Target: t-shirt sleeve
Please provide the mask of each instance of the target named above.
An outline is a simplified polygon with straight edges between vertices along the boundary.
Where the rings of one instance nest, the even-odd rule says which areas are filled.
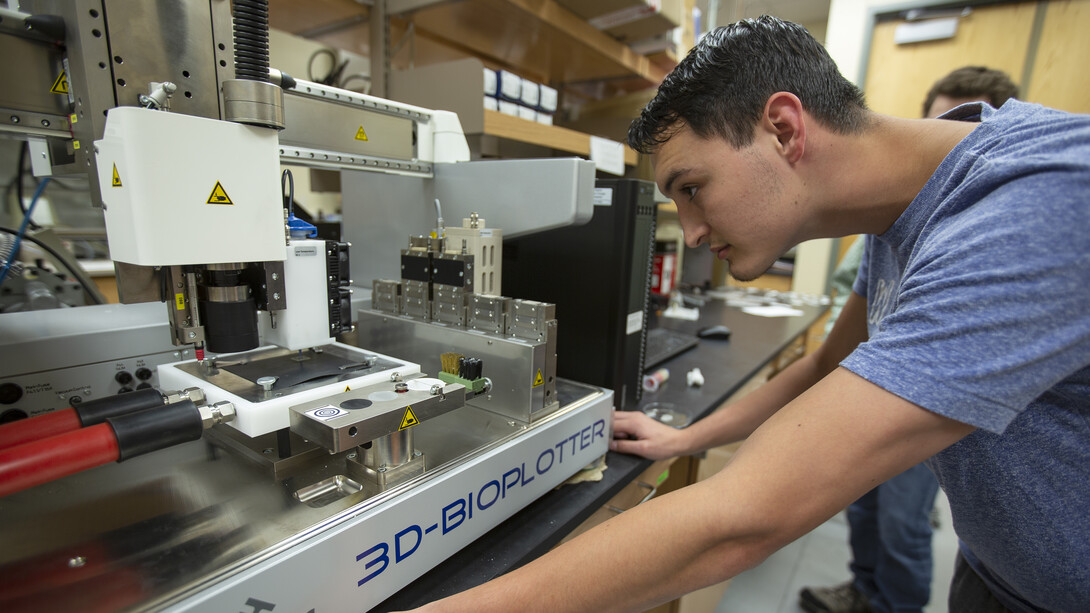
[[[893,305],[864,342],[841,365],[879,386],[930,411],[1000,434],[1029,403],[1090,363],[1090,180],[1086,173],[1054,168],[991,185],[985,194],[962,193],[976,203],[945,219],[936,231],[924,234],[912,249]],[[865,263],[855,284],[856,291],[866,292]]]

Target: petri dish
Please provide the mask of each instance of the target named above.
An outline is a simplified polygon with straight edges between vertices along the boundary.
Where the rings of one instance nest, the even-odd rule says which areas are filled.
[[[691,418],[687,415],[677,410],[677,407],[673,403],[653,402],[648,404],[641,409],[643,413],[663,424],[671,426],[680,429],[686,427],[691,422]]]

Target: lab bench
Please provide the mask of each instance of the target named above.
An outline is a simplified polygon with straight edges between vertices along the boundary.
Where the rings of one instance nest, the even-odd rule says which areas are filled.
[[[572,534],[622,509],[614,498],[626,498],[625,489],[630,490],[628,507],[639,502],[660,485],[670,490],[694,480],[697,462],[684,457],[672,466],[670,461],[654,461],[609,451],[601,481],[563,485],[549,492],[373,609],[377,612],[409,609],[469,589],[538,558]],[[805,343],[807,332],[824,314],[828,306],[805,304],[791,306],[803,313],[797,316],[769,317],[748,314],[720,299],[708,299],[701,308],[697,321],[655,317],[648,324],[690,334],[713,324],[724,324],[732,330],[729,340],[702,339],[697,346],[655,367],[668,369],[671,375],[656,392],[644,392],[639,408],[654,402],[671,404],[694,421],[707,416],[758,376],[799,354],[796,348]],[[687,386],[685,374],[698,367],[706,379],[702,386]],[[671,478],[664,480],[669,469]]]

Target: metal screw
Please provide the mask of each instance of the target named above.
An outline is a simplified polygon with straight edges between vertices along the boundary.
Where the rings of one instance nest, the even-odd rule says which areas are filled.
[[[264,376],[258,378],[255,382],[259,385],[266,391],[271,391],[273,387],[278,380],[278,377],[274,376]]]
[[[188,338],[192,339],[196,337],[196,333],[191,331],[191,332],[188,333]]]
[[[423,455],[421,451],[418,450],[413,454],[417,457]]]
[[[268,455],[273,453],[274,450],[271,448],[265,448],[262,453]]]
[[[383,466],[378,469],[378,472],[383,473],[385,473],[387,470],[388,469],[384,466]]]
[[[357,453],[353,451],[354,452],[350,452],[346,457],[351,460],[355,459],[357,457]]]
[[[44,118],[41,122],[42,126],[44,127],[48,127],[50,124],[49,120],[45,119]]]
[[[273,296],[274,300],[278,300],[280,299],[280,295],[278,292],[274,292]]]
[[[271,279],[275,281],[278,280],[278,273],[272,273],[271,275]]]
[[[10,116],[10,121],[14,124],[16,124],[20,123],[20,117],[15,115],[11,115],[13,116]]]
[[[83,556],[74,556],[68,560],[67,564],[69,568],[78,568],[82,567],[87,563],[87,559]]]

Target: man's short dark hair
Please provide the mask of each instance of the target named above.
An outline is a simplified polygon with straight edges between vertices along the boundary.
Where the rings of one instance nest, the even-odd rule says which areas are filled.
[[[719,136],[738,149],[751,143],[768,98],[778,92],[791,92],[799,98],[805,110],[829,128],[840,133],[859,133],[865,126],[867,115],[862,92],[841,75],[828,53],[802,26],[765,15],[755,19],[749,19],[710,31],[662,82],[657,93],[628,129],[628,144],[637,151],[650,154],[671,137],[679,120],[684,121],[700,137]]]
[[[998,108],[1010,98],[1018,98],[1018,86],[1014,84],[1005,72],[981,66],[967,66],[955,70],[939,80],[932,86],[923,103],[922,116],[927,116],[933,103],[938,96],[943,95],[956,99],[975,98],[989,103],[993,107]]]

